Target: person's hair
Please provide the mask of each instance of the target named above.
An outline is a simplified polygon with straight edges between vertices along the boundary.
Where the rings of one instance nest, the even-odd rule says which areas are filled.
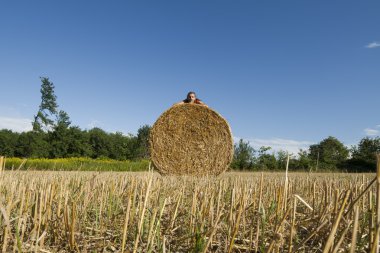
[[[196,96],[196,93],[192,91],[188,92],[186,99],[183,100],[184,103],[190,103],[191,101],[190,95],[193,94]]]
[[[188,92],[186,100],[190,101],[191,100],[190,95],[192,94],[196,96],[195,92],[191,91],[189,92]]]

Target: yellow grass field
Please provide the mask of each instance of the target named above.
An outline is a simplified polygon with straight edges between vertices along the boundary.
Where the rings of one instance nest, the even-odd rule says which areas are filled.
[[[326,174],[290,173],[287,185],[284,173],[227,173],[219,177],[162,177],[158,174],[149,172],[134,173],[120,172],[103,172],[3,171],[0,175],[0,244],[2,252],[271,252],[366,252],[375,246],[376,183],[358,199],[358,195],[375,179],[375,174]]]

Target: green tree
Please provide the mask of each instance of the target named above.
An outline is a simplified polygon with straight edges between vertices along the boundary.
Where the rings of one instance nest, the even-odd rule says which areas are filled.
[[[311,159],[309,154],[307,150],[304,150],[300,149],[298,153],[298,159],[294,160],[294,169],[299,170],[303,170],[310,171],[312,168],[314,164],[313,165],[313,160]]]
[[[91,147],[92,151],[92,158],[95,158],[110,157],[111,144],[110,139],[107,133],[103,130],[99,128],[96,127],[88,131],[89,137],[89,143]]]
[[[46,134],[42,132],[35,132],[31,131],[29,132],[25,132],[21,133],[17,141],[15,148],[15,156],[19,157],[34,158],[44,158],[49,156],[49,152],[50,146],[47,140]]]
[[[367,171],[376,171],[376,153],[380,152],[380,137],[373,138],[365,137],[360,141],[358,145],[353,147],[351,151],[352,156],[348,163],[349,170],[362,172]]]
[[[50,145],[50,149],[49,156],[51,158],[63,158],[68,156],[69,151],[68,151],[70,144],[75,143],[79,145],[76,139],[75,141],[70,134],[69,127],[71,123],[68,115],[65,111],[60,110],[57,115],[56,123],[53,125],[52,130],[48,132],[48,137]]]
[[[233,161],[231,165],[232,169],[241,169],[239,170],[253,169],[255,152],[254,148],[250,146],[249,142],[242,139],[240,139],[238,143],[239,144],[234,144],[234,152]]]
[[[323,140],[318,144],[312,145],[309,148],[309,157],[314,161],[319,164],[319,167],[325,169],[333,169],[342,168],[342,167],[347,159],[349,154],[349,150],[335,137],[330,136]]]
[[[40,89],[41,97],[41,101],[38,112],[34,117],[34,121],[32,122],[33,130],[38,132],[41,131],[49,131],[57,125],[66,126],[67,129],[71,123],[68,115],[65,111],[61,110],[58,111],[57,97],[54,91],[55,87],[53,83],[46,77],[40,77],[42,83]]]
[[[147,159],[150,157],[149,144],[149,138],[151,127],[148,125],[144,125],[138,129],[137,136],[137,158]]]
[[[34,117],[33,126],[33,131],[40,131],[47,130],[53,126],[54,122],[53,118],[57,116],[57,111],[58,105],[56,101],[57,97],[54,93],[54,89],[55,87],[53,83],[49,81],[49,78],[45,77],[40,77],[42,83],[40,91],[41,93],[41,103],[39,109],[37,113]]]
[[[119,160],[123,160],[130,159],[131,157],[131,153],[130,146],[131,138],[132,137],[123,135],[121,132],[111,133],[109,137],[110,137],[111,146],[110,157],[110,158]]]
[[[89,136],[87,132],[86,131],[82,131],[79,127],[75,126],[72,126],[67,129],[66,140],[67,146],[66,157],[90,157],[92,156],[92,152],[91,147],[89,141]]]
[[[257,163],[256,165],[258,169],[263,170],[268,170],[278,169],[277,165],[278,166],[276,158],[274,154],[274,153],[270,154],[266,153],[272,148],[270,147],[261,146],[258,152]]]
[[[276,155],[277,165],[276,167],[281,170],[286,169],[287,158],[288,156],[288,152],[281,150],[279,151],[278,151]]]
[[[141,159],[140,150],[139,148],[140,146],[137,136],[135,136],[131,134],[128,135],[129,139],[127,143],[127,147],[126,149],[127,153],[126,154],[126,158],[130,160],[136,160]]]
[[[65,111],[61,110],[60,110],[57,115],[57,122],[55,126],[58,128],[60,127],[61,128],[68,129],[71,123],[70,119],[68,115]]]
[[[12,130],[2,129],[4,130],[0,130],[0,154],[4,156],[13,157],[15,154],[15,149],[18,137],[19,137],[19,134],[15,132],[10,131]]]

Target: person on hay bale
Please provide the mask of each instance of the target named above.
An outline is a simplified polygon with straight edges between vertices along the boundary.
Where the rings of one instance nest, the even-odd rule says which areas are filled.
[[[197,98],[195,92],[192,91],[188,92],[187,97],[187,98],[182,101],[176,104],[183,104],[188,103],[193,104],[197,104],[208,107],[207,106],[204,102]]]

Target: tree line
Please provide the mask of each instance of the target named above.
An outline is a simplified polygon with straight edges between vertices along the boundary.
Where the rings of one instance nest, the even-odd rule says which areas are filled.
[[[136,135],[125,135],[119,132],[109,133],[99,128],[95,128],[88,130],[83,130],[76,126],[70,126],[66,127],[58,125],[45,132],[31,131],[19,133],[4,129],[0,130],[0,154],[9,157],[40,158],[62,158],[77,157],[106,158],[118,160],[132,160],[149,159],[149,133],[151,128],[148,124],[139,128]],[[376,153],[380,152],[380,137],[373,138],[365,137],[356,145],[350,148],[346,147],[336,138],[331,136],[305,150],[301,150],[296,154],[290,154],[289,165],[289,170],[316,171],[372,172],[376,170]],[[266,170],[283,170],[286,166],[288,154],[285,150],[275,152],[269,147],[262,147],[256,150],[246,141],[241,139],[234,146],[234,157],[231,165],[232,169],[257,171]]]
[[[290,154],[289,159],[289,170],[316,171],[336,171],[359,172],[372,172],[376,171],[376,154],[380,152],[380,138],[376,137],[372,138],[366,137],[360,140],[358,144],[350,148],[347,147],[335,137],[330,136],[318,143],[310,146],[305,150],[301,150],[296,154]],[[248,141],[240,140],[234,147],[234,158],[232,164],[232,168],[242,170],[283,170],[286,166],[288,157],[288,153],[284,151],[273,152],[270,147],[262,147],[257,150],[252,147]]]
[[[0,130],[0,155],[11,157],[36,158],[60,158],[79,157],[102,158],[108,158],[118,160],[136,160],[149,158],[148,139],[150,126],[146,125],[139,128],[137,135],[125,135],[119,132],[113,133],[109,133],[99,128],[95,128],[88,130],[83,130],[76,126],[71,126],[67,128],[62,128],[58,127],[46,132],[39,132],[31,131],[19,133],[6,129]]]

